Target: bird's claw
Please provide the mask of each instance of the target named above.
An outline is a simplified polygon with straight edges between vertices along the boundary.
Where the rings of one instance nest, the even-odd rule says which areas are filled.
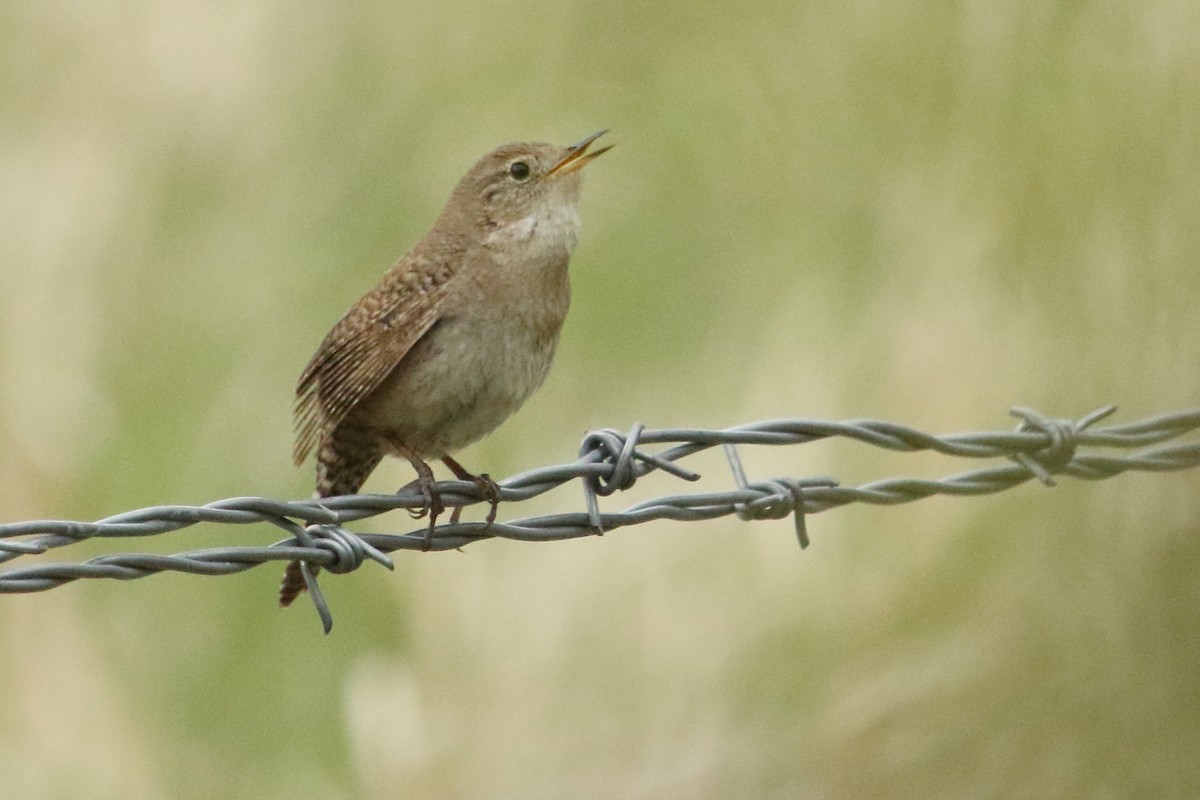
[[[422,544],[422,551],[430,550],[437,519],[445,510],[445,506],[432,475],[420,474],[417,479],[404,486],[400,491],[404,491],[415,486],[422,493],[424,503],[418,508],[411,508],[407,511],[414,520],[428,517],[428,524]]]

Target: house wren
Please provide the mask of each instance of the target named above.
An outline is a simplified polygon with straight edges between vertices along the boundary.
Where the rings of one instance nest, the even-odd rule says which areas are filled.
[[[540,386],[549,369],[569,303],[568,263],[579,233],[580,168],[610,148],[588,149],[602,131],[566,147],[535,143],[506,144],[485,155],[461,179],[429,233],[334,325],[301,375],[296,389],[294,462],[299,466],[315,448],[317,459],[316,496],[323,497],[356,493],[385,454],[403,457],[416,469],[431,532],[438,513],[443,510],[428,462],[440,458],[459,479],[476,481],[493,502],[487,522],[494,520],[499,490],[486,475],[472,475],[449,455],[493,431]],[[279,605],[288,606],[306,587],[299,562],[290,562],[280,587]]]

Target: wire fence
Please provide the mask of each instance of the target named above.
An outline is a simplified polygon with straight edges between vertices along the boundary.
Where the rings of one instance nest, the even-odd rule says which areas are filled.
[[[587,536],[656,520],[696,521],[732,516],[745,520],[793,518],[800,547],[808,546],[807,515],[855,502],[889,506],[936,495],[979,495],[1001,491],[1034,479],[1050,487],[1058,474],[1094,481],[1131,470],[1170,471],[1200,466],[1200,441],[1162,444],[1200,429],[1200,408],[1118,425],[1094,427],[1116,409],[1110,405],[1076,420],[1054,419],[1021,407],[1010,412],[1020,420],[1015,430],[935,436],[892,423],[872,420],[834,422],[800,419],[768,420],[722,430],[680,429],[647,430],[639,424],[626,434],[608,428],[586,434],[576,462],[527,471],[498,482],[503,505],[527,500],[574,480],[581,480],[587,510],[484,523],[464,522],[438,524],[429,540],[425,526],[404,535],[353,533],[344,524],[400,509],[421,510],[426,500],[415,486],[391,495],[357,495],[289,502],[256,497],[229,498],[201,506],[158,506],[131,511],[94,522],[44,520],[0,524],[0,564],[92,539],[148,537],[203,523],[235,525],[267,523],[287,532],[287,538],[267,546],[229,546],[162,555],[147,553],[117,553],[78,563],[43,563],[0,571],[0,594],[43,591],[83,578],[135,579],[166,570],[206,575],[227,575],[273,561],[303,560],[337,574],[353,571],[367,558],[393,569],[388,552],[404,549],[454,550],[488,537],[542,542]],[[781,477],[757,481],[748,480],[736,448],[740,445],[797,445],[837,437],[900,452],[930,451],[967,459],[1001,459],[1006,462],[937,479],[892,478],[853,487],[841,486],[834,479]],[[701,476],[675,462],[720,445],[732,471],[732,484],[721,490],[668,495],[640,502],[619,512],[602,512],[599,498],[627,489],[648,473],[660,470],[680,480],[697,481]],[[481,486],[465,481],[445,481],[437,485],[447,508],[488,501]],[[309,590],[327,633],[333,619],[315,579],[308,579]]]

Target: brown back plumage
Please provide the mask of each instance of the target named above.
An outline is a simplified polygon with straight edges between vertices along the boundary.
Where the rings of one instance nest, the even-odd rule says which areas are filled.
[[[391,269],[382,280],[344,315],[325,338],[298,380],[295,408],[296,438],[293,454],[295,465],[301,465],[323,437],[330,435],[354,408],[386,379],[412,347],[436,323],[445,285],[459,260],[456,253],[444,253],[436,262],[414,250]]]

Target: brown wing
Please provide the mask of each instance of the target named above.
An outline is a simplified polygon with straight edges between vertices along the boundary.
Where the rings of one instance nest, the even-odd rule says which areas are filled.
[[[296,439],[293,455],[296,465],[302,464],[323,435],[337,426],[355,406],[380,385],[413,346],[437,321],[446,283],[454,272],[449,265],[457,260],[450,258],[436,262],[411,254],[399,263],[333,327],[304,370],[297,384],[295,409]]]

